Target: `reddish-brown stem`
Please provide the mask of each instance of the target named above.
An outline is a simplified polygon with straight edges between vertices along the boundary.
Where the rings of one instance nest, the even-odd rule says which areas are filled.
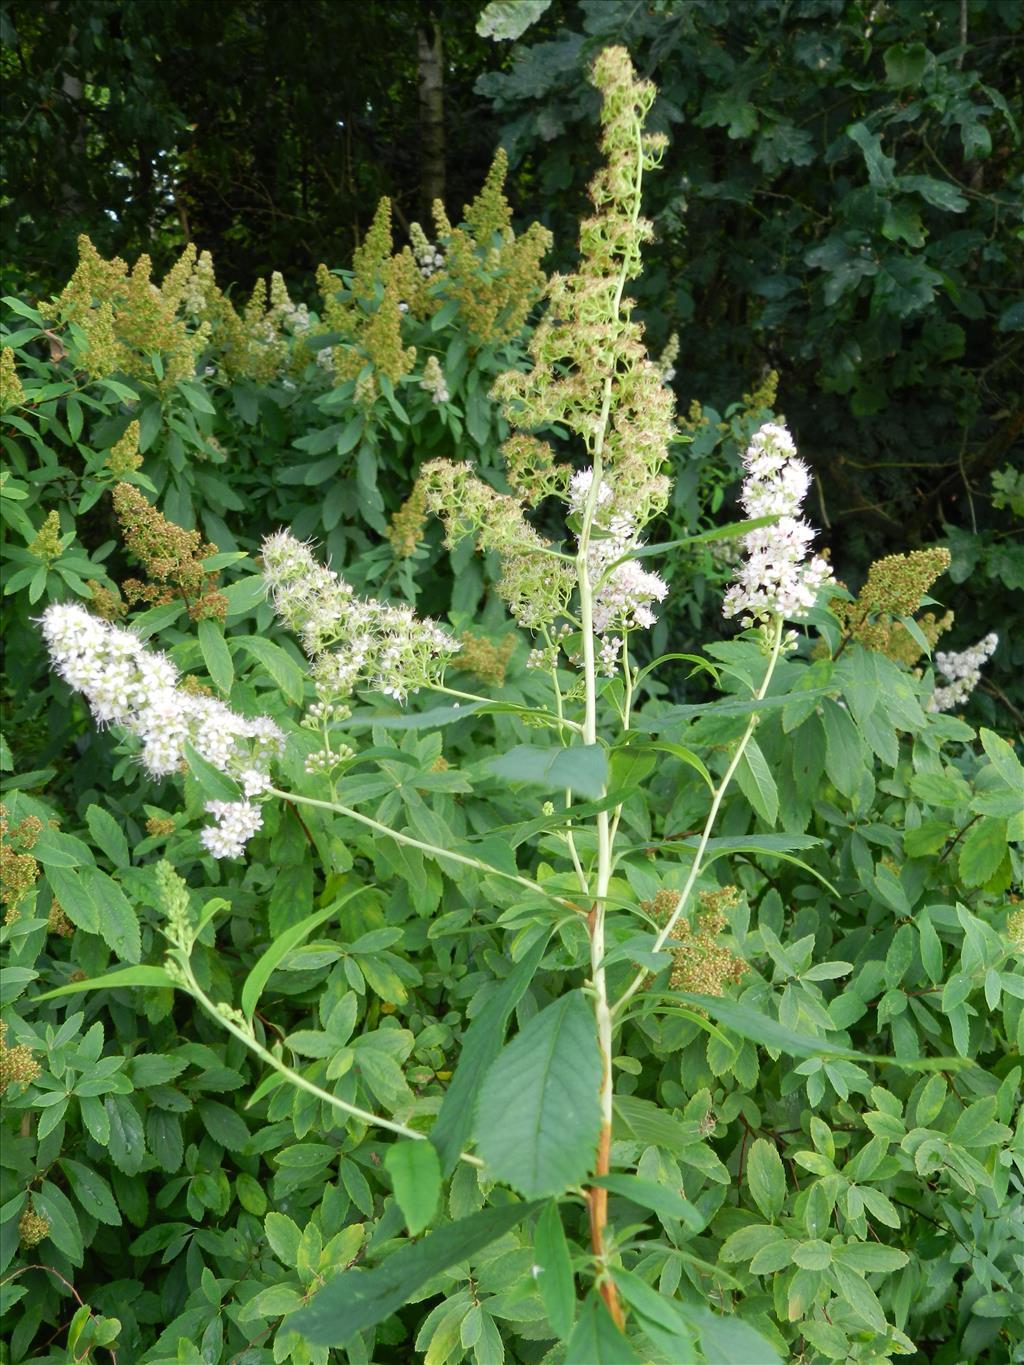
[[[604,1242],[604,1231],[607,1224],[607,1211],[608,1191],[602,1187],[594,1186],[588,1191],[588,1203],[592,1249],[599,1267],[603,1267],[605,1251]],[[613,1321],[620,1331],[624,1330],[625,1322],[617,1287],[609,1275],[602,1273],[598,1282],[599,1291]],[[595,1175],[601,1176],[609,1174],[610,1159],[611,1129],[602,1125],[598,1143]]]
[[[588,1193],[588,1206],[592,1249],[598,1270],[598,1288],[613,1321],[620,1331],[624,1330],[625,1322],[617,1287],[608,1273],[605,1258],[605,1229],[607,1225],[608,1191],[602,1187],[592,1186]],[[596,1152],[595,1175],[600,1177],[608,1174],[610,1169],[611,1124],[606,1118],[602,1123]],[[611,1085],[611,1059],[603,1045],[601,1049],[602,1073],[602,1095]],[[596,904],[588,915],[588,928],[593,942],[598,920]]]

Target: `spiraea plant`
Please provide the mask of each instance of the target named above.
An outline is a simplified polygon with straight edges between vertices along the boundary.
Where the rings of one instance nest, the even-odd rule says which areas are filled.
[[[181,1062],[211,1068],[212,1040],[226,1037],[225,1085],[259,1074],[245,1114],[202,1098],[207,1137],[178,1153],[162,1108],[150,1139],[166,1170],[189,1169],[161,1198],[196,1219],[231,1202],[211,1170],[211,1142],[236,1154],[247,1221],[187,1261],[175,1340],[184,1359],[201,1324],[209,1358],[252,1350],[300,1365],[394,1358],[524,1365],[770,1365],[783,1359],[877,1361],[912,1353],[927,1330],[914,1294],[947,1317],[950,1288],[960,1282],[984,1321],[1010,1322],[1014,1302],[1010,1236],[968,1272],[959,1250],[1004,1201],[1019,1227],[1018,1067],[983,1070],[971,1059],[1023,1040],[1019,959],[1017,762],[1010,745],[984,730],[976,782],[970,727],[928,706],[932,687],[862,634],[909,623],[942,566],[936,558],[880,569],[856,604],[842,602],[803,508],[811,479],[784,421],[762,422],[746,445],[740,523],[665,544],[655,537],[672,490],[675,423],[665,367],[648,356],[626,292],[643,264],[642,179],[657,166],[661,141],[644,130],[655,94],[618,47],[597,57],[603,151],[573,273],[554,277],[522,367],[503,374],[494,390],[509,428],[501,469],[447,457],[430,460],[392,533],[396,557],[414,549],[424,516],[437,516],[453,554],[471,545],[488,558],[509,620],[447,625],[352,582],[292,526],[262,540],[258,633],[236,639],[199,620],[200,649],[222,698],[180,676],[197,651],[179,640],[173,657],[79,606],[51,603],[40,624],[56,672],[155,782],[185,780],[185,811],[171,817],[154,804],[137,850],[91,812],[90,829],[117,872],[104,873],[83,841],[45,831],[31,847],[78,933],[110,946],[126,967],[72,977],[38,1000],[145,987],[155,1025],[169,1031],[173,991],[197,1007]],[[671,590],[656,557],[731,539],[738,549],[719,640],[637,662]],[[384,285],[388,327],[359,326],[360,383],[373,347],[373,402],[406,373],[398,306],[471,247],[444,234],[396,265],[383,212],[353,276]],[[76,1093],[70,1031],[39,1033],[19,1018],[11,1046],[27,1049],[16,1104],[44,1108],[53,1132]],[[13,1217],[58,1221],[64,1195],[43,1177],[20,1190]],[[495,176],[469,225],[500,254],[508,223]],[[907,1208],[950,1237],[933,1256],[914,1246]],[[175,1070],[149,1065],[160,1103],[177,1123]],[[203,573],[199,536],[162,555]],[[36,875],[10,858],[26,920]],[[224,963],[234,952],[256,957],[242,977]],[[268,675],[234,676],[243,651]],[[440,407],[447,401],[434,367],[422,371]],[[160,598],[183,585],[151,568]],[[120,1091],[108,1103],[122,1129],[129,1100]],[[273,1150],[269,1198],[254,1177]],[[131,1245],[147,1255],[166,1247],[144,1233]],[[954,686],[979,661],[947,668]]]

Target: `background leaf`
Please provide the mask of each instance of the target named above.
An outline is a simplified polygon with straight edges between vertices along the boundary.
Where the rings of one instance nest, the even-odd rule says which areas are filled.
[[[402,1211],[410,1235],[415,1236],[424,1230],[431,1221],[437,1207],[441,1188],[441,1171],[437,1152],[429,1141],[401,1141],[389,1147],[385,1156],[385,1166],[391,1176],[396,1199]]]

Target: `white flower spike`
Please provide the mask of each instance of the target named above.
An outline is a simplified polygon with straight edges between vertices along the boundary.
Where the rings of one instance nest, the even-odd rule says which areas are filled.
[[[801,620],[815,603],[819,590],[833,578],[827,561],[819,556],[807,557],[816,532],[799,514],[811,482],[807,466],[798,458],[792,437],[784,426],[768,422],[755,433],[743,461],[748,473],[739,499],[749,519],[775,515],[779,520],[773,525],[751,531],[742,537],[745,558],[736,571],[736,580],[725,595],[723,612],[726,618],[742,614],[744,626],[775,619]]]
[[[151,777],[162,778],[178,772],[184,761],[184,745],[188,741],[207,762],[239,782],[247,799],[270,787],[269,763],[284,750],[284,735],[270,717],[245,718],[214,698],[188,693],[178,686],[178,671],[167,655],[148,649],[133,632],[101,620],[75,604],[54,604],[44,611],[40,625],[56,672],[70,686],[84,694],[99,725],[118,724],[142,741],[141,761]],[[262,822],[256,807],[246,803],[210,803],[208,809],[220,819],[220,826],[203,831],[203,843],[216,857],[236,857]],[[221,812],[211,809],[215,805],[247,813],[225,823]]]

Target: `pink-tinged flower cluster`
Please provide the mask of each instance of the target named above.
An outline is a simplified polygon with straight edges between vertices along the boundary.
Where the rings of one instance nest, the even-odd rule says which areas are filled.
[[[990,633],[976,644],[963,651],[935,651],[935,671],[947,680],[944,684],[936,687],[926,709],[932,712],[946,712],[966,701],[981,680],[981,669],[996,650],[999,640],[997,633]]]
[[[664,601],[669,587],[658,574],[644,569],[636,559],[624,558],[640,546],[634,518],[616,506],[613,489],[602,480],[597,494],[588,553],[588,572],[593,588],[593,627],[595,634],[651,627],[657,618],[651,604]],[[578,515],[584,512],[593,481],[593,470],[588,468],[574,473],[569,486],[570,512]],[[614,671],[614,659],[622,642],[609,638],[604,643],[602,650],[606,671]]]
[[[148,773],[156,779],[178,773],[184,762],[184,747],[187,742],[209,763],[238,782],[246,798],[257,796],[270,786],[269,763],[283,751],[284,735],[269,717],[244,718],[215,698],[193,694],[178,686],[179,673],[167,655],[147,648],[133,632],[99,619],[75,604],[54,604],[42,614],[41,627],[55,671],[70,686],[84,695],[99,725],[117,724],[142,741],[141,759]],[[237,856],[246,842],[235,837],[228,841],[231,853],[218,853],[204,835],[204,844],[218,856]],[[251,833],[260,827],[259,810],[247,802],[227,804],[248,807]]]
[[[826,559],[809,554],[816,531],[799,515],[811,481],[807,466],[798,458],[792,437],[784,426],[768,422],[755,433],[743,461],[747,472],[740,500],[749,519],[777,516],[777,523],[745,533],[742,539],[744,558],[737,570],[736,580],[725,595],[724,614],[728,617],[742,615],[746,625],[778,618],[796,620],[803,618],[815,603],[819,590],[833,578]]]

